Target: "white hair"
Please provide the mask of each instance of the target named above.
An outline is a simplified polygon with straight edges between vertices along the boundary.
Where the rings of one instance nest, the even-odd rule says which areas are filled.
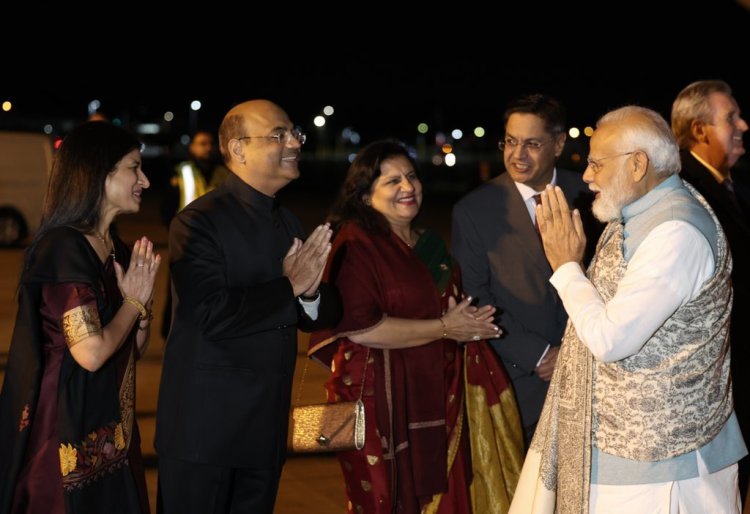
[[[611,111],[600,118],[597,124],[597,129],[603,125],[617,125],[620,144],[623,151],[642,151],[647,155],[656,175],[664,178],[680,172],[681,167],[679,149],[669,125],[663,117],[651,109],[630,105]]]

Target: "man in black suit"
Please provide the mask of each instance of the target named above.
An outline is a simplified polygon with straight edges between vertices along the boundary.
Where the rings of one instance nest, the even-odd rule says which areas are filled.
[[[482,305],[495,305],[500,313],[498,323],[503,327],[504,337],[490,343],[501,358],[512,380],[527,442],[531,439],[537,423],[556,361],[567,317],[556,291],[548,281],[552,273],[544,253],[535,224],[535,195],[543,190],[547,184],[558,184],[585,218],[588,238],[592,250],[598,234],[590,209],[592,199],[580,174],[554,167],[555,161],[562,153],[566,138],[563,108],[557,101],[544,95],[534,94],[517,99],[508,106],[504,114],[505,135],[499,146],[503,151],[506,172],[468,195],[456,204],[453,211],[452,249],[462,271],[464,290]]]
[[[275,194],[299,175],[298,162],[305,135],[293,127],[288,115],[276,105],[263,99],[238,104],[227,113],[220,127],[220,147],[225,163],[232,172],[222,185],[188,205],[174,219],[170,227],[170,264],[175,305],[173,327],[166,345],[157,414],[156,445],[159,456],[159,509],[166,513],[272,513],[285,452],[292,379],[296,355],[296,328],[308,331],[333,325],[341,312],[337,297],[319,284],[330,247],[331,231],[327,224],[319,226],[304,243],[301,222],[275,199]]]
[[[681,149],[682,177],[701,193],[713,209],[725,232],[733,258],[732,283],[734,295],[730,329],[730,336],[733,391],[735,398],[735,409],[745,441],[750,441],[750,403],[744,396],[750,388],[750,375],[745,367],[750,361],[750,324],[746,319],[750,310],[750,194],[745,177],[732,177],[731,169],[744,153],[743,135],[748,129],[748,124],[741,116],[739,107],[728,84],[718,79],[693,82],[680,92],[673,103],[671,116],[672,130]],[[740,492],[746,494],[750,473],[750,462],[746,456],[739,464]]]

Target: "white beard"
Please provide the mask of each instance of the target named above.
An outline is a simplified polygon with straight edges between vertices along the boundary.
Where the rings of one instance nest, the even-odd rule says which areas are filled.
[[[621,169],[617,173],[612,182],[607,186],[606,190],[600,190],[599,195],[594,201],[592,207],[592,212],[597,219],[602,222],[608,222],[618,220],[622,218],[622,209],[634,200],[636,196],[627,180],[627,172]]]

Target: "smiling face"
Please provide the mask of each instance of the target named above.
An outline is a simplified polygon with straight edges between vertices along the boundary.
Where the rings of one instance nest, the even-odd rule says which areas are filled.
[[[412,221],[418,214],[422,201],[422,185],[412,165],[406,157],[396,156],[382,161],[380,168],[380,175],[374,182],[369,195],[364,201],[370,203],[373,208],[384,216],[392,228],[402,226],[410,226]]]
[[[743,135],[748,129],[748,125],[740,114],[740,110],[735,99],[731,96],[721,92],[713,92],[709,97],[709,103],[713,114],[711,122],[706,125],[707,160],[721,171],[728,171],[745,152],[743,144]]]
[[[517,112],[510,115],[505,128],[505,144],[503,155],[505,167],[514,182],[523,183],[539,192],[552,180],[555,160],[562,152],[565,140],[565,134],[553,135],[546,130],[544,119],[534,114]],[[509,140],[515,144],[508,144]]]
[[[142,168],[142,160],[140,151],[136,149],[125,155],[116,165],[114,170],[108,174],[105,180],[104,192],[101,213],[111,213],[115,216],[122,213],[134,213],[139,211],[143,190],[149,187],[150,183]]]
[[[274,103],[264,100],[255,100],[241,104],[230,111],[230,115],[242,115],[242,133],[229,142],[229,149],[231,156],[230,168],[248,184],[268,196],[274,196],[278,191],[300,175],[298,165],[302,145],[299,139],[293,136],[294,127],[287,114]]]

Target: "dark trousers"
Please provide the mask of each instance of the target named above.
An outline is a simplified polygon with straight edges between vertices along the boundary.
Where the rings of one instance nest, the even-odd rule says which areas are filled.
[[[159,457],[159,468],[157,502],[157,513],[162,514],[237,514],[241,513],[272,514],[278,488],[281,470],[262,470],[242,468],[232,468],[187,462],[182,460]]]

